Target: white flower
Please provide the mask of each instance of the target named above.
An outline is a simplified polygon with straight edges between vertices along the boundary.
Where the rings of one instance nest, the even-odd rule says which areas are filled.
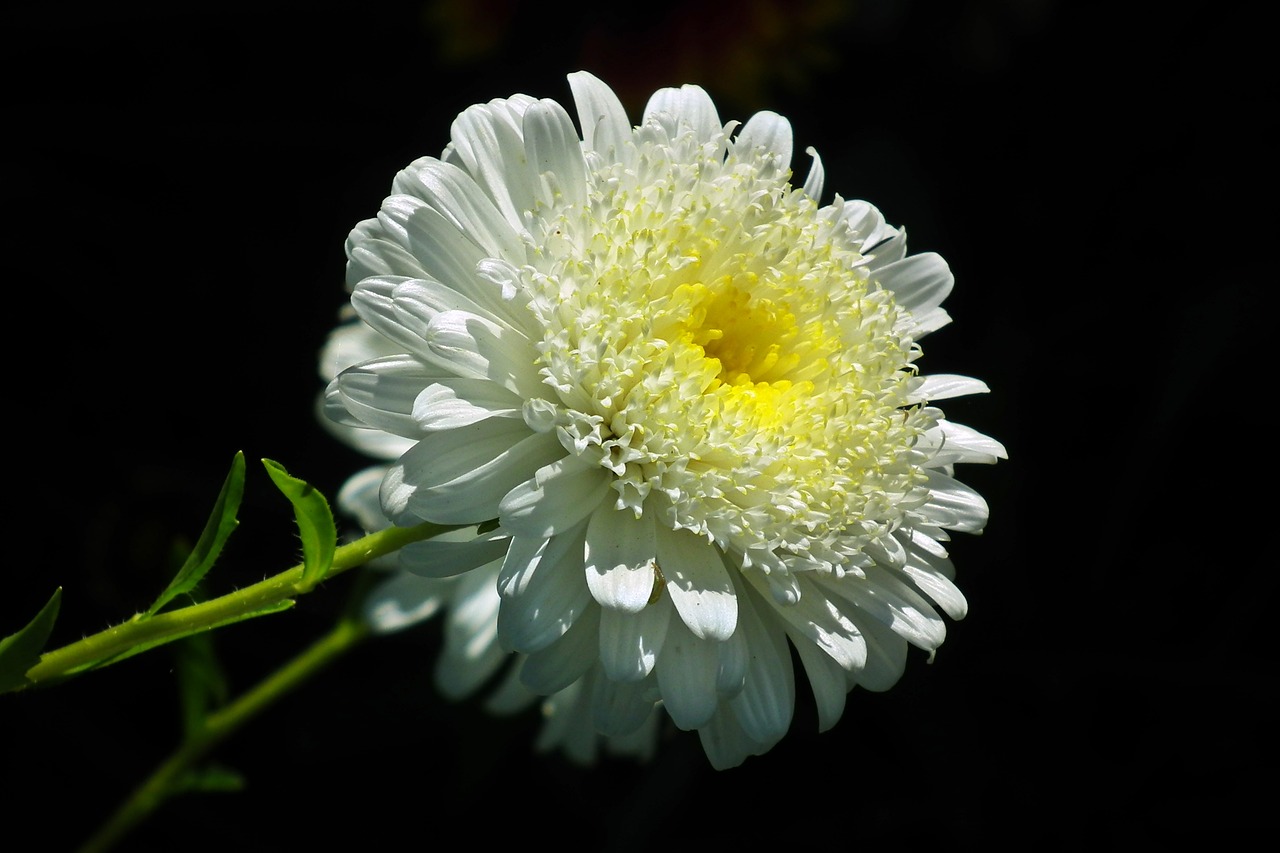
[[[512,715],[539,704],[543,723],[535,745],[541,752],[558,751],[579,764],[592,764],[600,752],[645,760],[652,756],[656,745],[657,714],[635,732],[615,737],[598,735],[590,721],[591,703],[590,677],[584,676],[545,698],[530,690],[519,679],[524,656],[506,652],[497,641],[497,617],[500,600],[495,581],[503,560],[499,559],[462,573],[443,577],[423,576],[399,569],[396,555],[376,559],[369,567],[386,573],[363,602],[363,618],[376,634],[385,634],[407,629],[438,616],[444,623],[444,644],[433,671],[436,688],[447,698],[458,701],[471,696],[502,673],[499,685],[484,698],[483,708],[496,715]],[[361,321],[349,317],[328,336],[319,360],[321,377],[328,382],[348,366],[386,354],[386,340]],[[378,492],[388,466],[379,463],[349,476],[337,495],[337,507],[368,533],[391,526],[378,502]],[[376,459],[393,460],[411,445],[412,441],[380,431],[322,420],[341,441]],[[456,543],[476,538],[478,531],[473,527],[444,534],[414,549],[410,563],[431,566],[436,574],[461,552]],[[470,547],[461,553],[476,553]]]
[[[406,547],[400,565],[426,575],[446,576],[497,564],[498,636],[504,648],[526,655],[521,680],[540,694],[589,687],[593,725],[605,735],[624,736],[648,724],[659,703],[681,729],[697,730],[712,764],[725,768],[772,747],[790,726],[795,691],[789,646],[795,647],[816,698],[821,728],[834,725],[853,686],[884,690],[900,677],[909,644],[933,652],[945,638],[941,612],[960,619],[966,608],[943,544],[951,531],[979,532],[988,517],[983,498],[951,476],[955,462],[994,462],[1005,455],[999,442],[945,419],[931,401],[988,390],[976,378],[917,375],[918,339],[950,322],[940,305],[953,284],[947,264],[935,254],[906,255],[906,237],[867,202],[840,199],[820,207],[824,175],[817,154],[802,189],[791,187],[792,130],[783,116],[761,111],[742,125],[722,124],[708,95],[696,85],[656,92],[634,128],[612,90],[586,72],[569,76],[582,132],[558,103],[517,94],[460,113],[442,157],[423,157],[398,174],[378,216],[355,227],[347,245],[352,307],[369,329],[384,337],[383,355],[343,369],[327,390],[326,412],[341,425],[384,433],[409,444],[380,483],[381,510],[395,524],[481,525],[485,531],[442,560],[438,542]]]

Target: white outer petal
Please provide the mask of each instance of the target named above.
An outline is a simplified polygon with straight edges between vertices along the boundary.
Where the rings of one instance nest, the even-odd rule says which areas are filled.
[[[692,128],[698,140],[709,141],[722,132],[723,127],[714,104],[707,92],[698,85],[686,84],[679,88],[664,88],[657,91],[651,96],[643,112],[643,124],[655,119],[666,129],[673,140],[678,136],[682,127]]]
[[[536,693],[551,694],[567,687],[585,674],[598,661],[598,643],[599,607],[590,607],[569,629],[559,640],[529,655],[524,661],[520,674],[521,682]]]
[[[743,147],[747,150],[762,147],[776,156],[779,169],[784,171],[790,169],[793,153],[793,136],[792,127],[788,119],[775,112],[765,110],[756,113],[750,117],[735,139],[735,147]]]
[[[716,678],[719,667],[718,642],[700,639],[694,635],[678,620],[673,620],[659,655],[656,675],[664,706],[676,726],[684,730],[693,730],[707,724],[717,709],[719,699],[716,687]]]
[[[632,133],[631,124],[621,102],[613,90],[589,72],[577,72],[567,75],[582,130],[585,149],[599,153],[612,162],[621,162],[628,151]]]
[[[794,709],[795,689],[790,649],[784,631],[775,623],[763,617],[762,613],[767,606],[755,600],[741,584],[738,588],[739,602],[739,632],[743,632],[749,647],[748,669],[743,688],[729,703],[746,736],[759,743],[771,745],[783,737],[790,725]]]
[[[585,552],[585,572],[588,586],[594,599],[603,607],[637,613],[647,605],[653,591],[655,580],[654,561],[656,553],[654,523],[651,513],[637,518],[631,512],[619,511],[608,505],[597,508],[588,521]]]
[[[383,484],[381,496],[384,511],[396,524],[406,514],[443,524],[476,523],[498,517],[500,500],[513,488],[529,477],[536,468],[562,455],[564,451],[553,437],[531,433],[522,422],[508,419],[489,419],[460,429],[426,434],[414,447],[391,466]]]
[[[497,577],[497,588],[505,603],[498,617],[499,633],[505,648],[531,654],[559,640],[594,605],[582,574],[585,527],[583,527],[547,540],[514,538]]]
[[[676,531],[659,524],[656,528],[656,549],[657,563],[666,582],[665,587],[683,622],[697,638],[722,641],[734,633],[737,623],[737,603],[731,579],[715,546],[689,531]]]
[[[653,670],[665,643],[672,609],[670,603],[664,600],[659,600],[635,614],[601,607],[600,630],[600,659],[606,676],[614,681],[625,682],[642,680]]]
[[[586,168],[581,144],[571,118],[561,105],[552,100],[544,99],[530,106],[523,116],[523,130],[526,155],[539,179],[537,189],[540,202],[554,208],[564,205],[578,206],[586,201]]]
[[[588,466],[575,457],[566,456],[536,471],[533,477],[512,489],[499,505],[502,526],[514,534],[543,538],[571,528],[586,518],[606,500],[611,480],[608,472],[595,466]]]
[[[436,431],[453,429],[471,424],[491,417],[522,418],[522,399],[493,381],[477,379],[451,377],[434,379],[424,389],[421,385],[412,405],[412,417],[422,431]]]

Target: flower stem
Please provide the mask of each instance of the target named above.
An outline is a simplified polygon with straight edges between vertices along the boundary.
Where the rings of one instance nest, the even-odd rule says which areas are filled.
[[[269,578],[220,597],[186,607],[160,613],[148,618],[136,616],[130,620],[45,654],[25,674],[28,683],[15,689],[19,690],[66,677],[88,669],[114,662],[139,651],[199,632],[269,612],[308,591],[311,586],[302,584],[304,566],[298,565]],[[327,578],[397,550],[407,544],[437,535],[452,528],[431,523],[425,523],[412,527],[392,527],[368,535],[337,549]]]
[[[157,767],[150,777],[139,786],[92,838],[81,847],[80,853],[101,853],[110,849],[128,832],[182,787],[185,775],[217,745],[276,700],[339,656],[348,651],[369,635],[368,629],[356,616],[343,616],[333,628],[299,655],[233,702],[207,716],[170,757]]]

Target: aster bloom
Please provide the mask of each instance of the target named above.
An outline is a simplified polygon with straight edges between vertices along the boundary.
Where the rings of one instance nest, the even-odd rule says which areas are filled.
[[[979,532],[988,518],[984,500],[952,476],[956,462],[994,462],[1006,454],[998,442],[944,418],[932,401],[988,391],[976,378],[918,374],[919,339],[950,321],[941,305],[954,279],[937,254],[906,255],[906,237],[868,203],[840,198],[820,206],[824,178],[816,151],[803,187],[791,186],[792,132],[786,119],[770,111],[724,125],[707,93],[692,85],[655,92],[635,127],[611,89],[587,73],[569,77],[581,131],[559,103],[517,94],[460,113],[441,157],[422,157],[397,175],[377,217],[358,224],[347,244],[351,305],[383,353],[341,370],[326,390],[326,413],[346,429],[372,431],[405,448],[380,481],[381,512],[394,524],[476,525],[466,542],[414,544],[403,550],[401,566],[430,577],[491,569],[498,593],[497,634],[503,648],[524,655],[519,677],[530,689],[549,696],[574,685],[586,697],[595,730],[619,738],[649,726],[658,707],[681,729],[697,731],[712,765],[726,768],[769,749],[789,728],[796,694],[790,647],[798,653],[824,729],[838,721],[851,688],[886,689],[900,676],[911,644],[933,654],[945,637],[942,613],[958,620],[967,610],[945,547],[950,531]]]

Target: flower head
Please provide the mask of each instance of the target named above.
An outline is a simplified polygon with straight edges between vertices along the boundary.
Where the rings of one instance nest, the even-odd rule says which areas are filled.
[[[657,91],[634,127],[613,92],[589,73],[569,76],[581,132],[559,103],[520,95],[471,107],[458,116],[443,155],[419,159],[399,174],[377,217],[357,225],[347,245],[352,306],[380,355],[342,369],[327,389],[327,413],[345,427],[390,436],[381,446],[403,450],[380,483],[381,510],[391,522],[480,525],[472,539],[445,556],[437,542],[405,548],[401,566],[432,577],[492,567],[500,600],[496,628],[503,647],[527,656],[520,677],[535,692],[587,689],[596,730],[621,737],[643,726],[659,704],[680,728],[698,731],[712,764],[724,768],[770,748],[790,726],[795,687],[788,645],[795,646],[815,695],[823,728],[836,723],[850,688],[887,689],[901,673],[909,643],[932,653],[944,639],[941,611],[957,619],[966,612],[944,545],[950,530],[977,532],[986,524],[986,502],[951,476],[957,462],[993,462],[1005,454],[998,442],[945,419],[931,401],[988,390],[975,378],[918,374],[919,339],[950,321],[940,305],[953,284],[949,268],[937,254],[906,255],[906,238],[865,201],[820,203],[824,175],[817,154],[803,187],[791,186],[792,132],[786,119],[770,111],[724,125],[706,92],[694,86]]]

